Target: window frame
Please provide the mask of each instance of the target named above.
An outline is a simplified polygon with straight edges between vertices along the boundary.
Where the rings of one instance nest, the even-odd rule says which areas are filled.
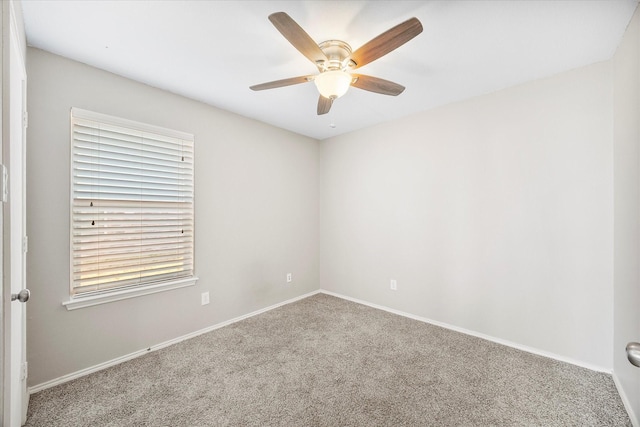
[[[195,285],[198,279],[196,275],[195,252],[195,139],[193,134],[183,132],[104,114],[73,107],[70,111],[69,121],[70,127],[70,143],[69,188],[70,192],[69,199],[69,267],[69,300],[62,303],[67,309],[71,310],[161,292]],[[191,170],[191,182],[193,186],[192,212],[193,230],[193,245],[191,252],[193,259],[192,275],[166,279],[160,281],[151,279],[134,285],[126,284],[112,288],[90,291],[83,293],[74,293],[74,251],[73,247],[74,227],[74,147],[74,118],[98,122],[102,124],[116,126],[139,132],[146,132],[193,142],[193,151],[194,163]]]

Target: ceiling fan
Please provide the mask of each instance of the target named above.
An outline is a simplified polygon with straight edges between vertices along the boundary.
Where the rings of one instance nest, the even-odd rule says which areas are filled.
[[[328,113],[334,100],[345,94],[350,86],[381,94],[396,96],[403,92],[405,87],[396,83],[375,77],[350,72],[383,56],[404,44],[422,32],[423,28],[419,20],[414,17],[390,29],[371,40],[358,49],[352,52],[351,47],[346,42],[339,40],[329,40],[318,44],[288,15],[284,11],[270,14],[269,19],[279,32],[297,49],[306,57],[315,64],[320,73],[316,75],[309,75],[290,78],[254,85],[249,88],[255,91],[276,88],[314,81],[320,93],[316,114],[320,115]]]

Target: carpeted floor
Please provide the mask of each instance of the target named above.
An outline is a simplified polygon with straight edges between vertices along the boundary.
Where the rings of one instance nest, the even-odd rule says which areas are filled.
[[[630,422],[610,376],[528,353],[326,295],[318,294],[105,370],[35,394],[31,398],[27,426],[373,426],[631,426]]]

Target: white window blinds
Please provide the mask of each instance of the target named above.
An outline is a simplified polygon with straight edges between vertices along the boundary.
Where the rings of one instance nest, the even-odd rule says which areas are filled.
[[[194,200],[193,170],[194,160],[193,135],[182,133],[74,108],[71,113],[72,164],[71,255],[71,295],[75,296],[102,293],[108,290],[160,283],[180,278],[192,277],[194,270]]]

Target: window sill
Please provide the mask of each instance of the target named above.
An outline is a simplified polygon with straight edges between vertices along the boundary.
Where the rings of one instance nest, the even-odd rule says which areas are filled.
[[[186,287],[196,285],[198,277],[190,277],[192,278],[181,279],[168,282],[129,289],[121,290],[117,290],[103,294],[97,295],[73,297],[68,301],[61,303],[69,310],[73,310],[98,305],[160,292]]]

